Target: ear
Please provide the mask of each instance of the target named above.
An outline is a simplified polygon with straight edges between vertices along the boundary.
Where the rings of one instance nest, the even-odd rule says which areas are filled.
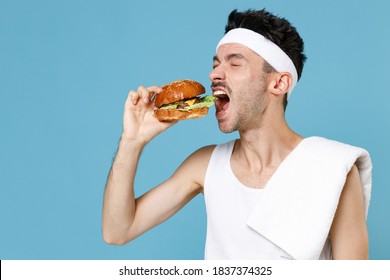
[[[269,83],[271,93],[279,96],[280,95],[286,94],[288,90],[292,84],[292,77],[290,73],[286,72],[275,72],[273,76],[270,85]]]

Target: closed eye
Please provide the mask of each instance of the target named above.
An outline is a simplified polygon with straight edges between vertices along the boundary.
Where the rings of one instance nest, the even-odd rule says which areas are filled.
[[[246,61],[245,57],[241,54],[234,53],[227,56],[227,60],[232,67],[238,67],[242,66],[245,61]]]
[[[214,69],[219,66],[220,62],[220,61],[216,55],[214,56],[213,57],[213,63],[212,68]]]

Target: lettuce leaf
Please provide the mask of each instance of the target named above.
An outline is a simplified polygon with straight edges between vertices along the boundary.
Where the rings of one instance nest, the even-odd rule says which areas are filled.
[[[178,104],[184,104],[185,102],[186,101],[182,101],[167,105],[164,106],[159,109],[175,109],[183,111],[188,111],[194,109],[200,108],[213,106],[214,104],[214,102],[217,98],[208,94],[200,99],[200,102],[198,102],[190,106],[187,106],[183,108],[176,108],[180,105]]]
[[[196,103],[190,106],[185,107],[183,110],[189,110],[198,108],[209,107],[214,105],[214,100],[215,102],[216,97],[209,95],[207,95],[203,97],[199,103]]]

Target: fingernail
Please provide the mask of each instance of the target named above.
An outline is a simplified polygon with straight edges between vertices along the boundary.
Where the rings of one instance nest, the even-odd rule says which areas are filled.
[[[146,103],[150,102],[149,101],[149,99],[147,98],[145,98],[142,100]]]

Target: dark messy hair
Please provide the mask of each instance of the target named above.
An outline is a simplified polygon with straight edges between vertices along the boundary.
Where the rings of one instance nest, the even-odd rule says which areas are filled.
[[[297,70],[298,76],[298,80],[300,79],[306,57],[303,52],[304,48],[304,43],[297,31],[286,19],[276,16],[268,12],[264,9],[260,10],[253,10],[251,9],[243,12],[238,12],[237,10],[233,10],[228,17],[228,22],[225,28],[225,33],[236,28],[244,28],[249,29],[262,35],[276,44],[289,56]],[[270,69],[275,70],[267,62],[265,65],[265,72],[269,73]],[[287,101],[285,101],[285,108],[287,104]]]

